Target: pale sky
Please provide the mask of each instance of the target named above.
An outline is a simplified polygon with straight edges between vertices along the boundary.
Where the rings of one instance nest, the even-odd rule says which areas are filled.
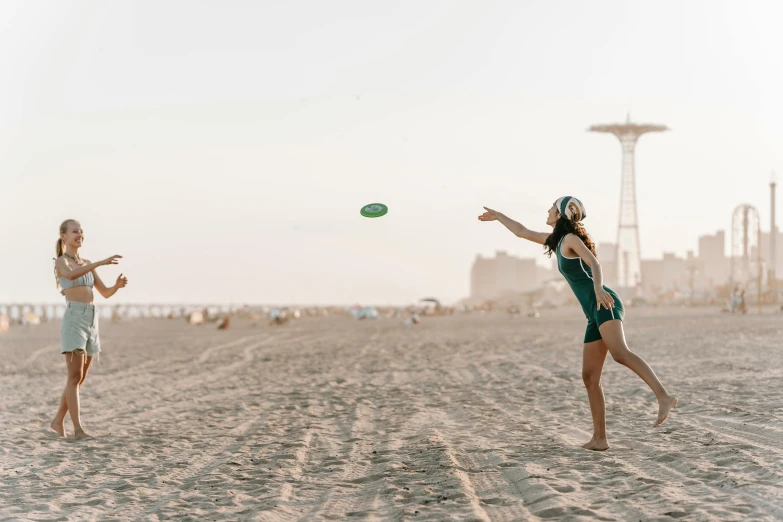
[[[636,157],[637,195],[643,259],[696,250],[698,235],[730,229],[733,207],[745,202],[758,206],[764,230],[769,228],[769,172],[783,173],[783,30],[783,4],[773,1],[507,1],[299,2],[159,0],[126,2],[5,0],[0,5],[0,195],[0,215],[8,231],[0,259],[0,302],[58,302],[51,262],[61,220],[79,218],[87,235],[82,255],[95,261],[116,253],[125,256],[120,266],[98,269],[107,284],[122,271],[131,283],[112,300],[127,302],[406,304],[429,295],[451,302],[468,295],[470,267],[477,253],[491,257],[497,249],[547,262],[539,246],[517,239],[497,223],[478,223],[483,204],[501,211],[535,230],[545,230],[546,210],[558,196],[577,195],[587,207],[586,227],[598,242],[615,241],[620,190],[621,150],[614,136],[585,132],[591,124],[623,121],[629,110],[633,121],[668,125],[672,131],[641,137]],[[359,208],[374,201],[388,204],[390,213],[379,219],[361,218]]]

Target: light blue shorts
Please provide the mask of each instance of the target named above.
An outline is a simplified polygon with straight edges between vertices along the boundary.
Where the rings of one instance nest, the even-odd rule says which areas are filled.
[[[67,353],[79,350],[84,350],[87,356],[96,356],[100,351],[98,316],[94,305],[75,301],[68,301],[61,325],[61,353]]]

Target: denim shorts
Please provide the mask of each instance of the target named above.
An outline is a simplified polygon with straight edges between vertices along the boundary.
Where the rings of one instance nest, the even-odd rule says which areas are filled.
[[[96,356],[100,351],[98,316],[94,305],[75,301],[68,301],[61,327],[61,353],[67,353],[79,350],[85,350],[87,356]]]

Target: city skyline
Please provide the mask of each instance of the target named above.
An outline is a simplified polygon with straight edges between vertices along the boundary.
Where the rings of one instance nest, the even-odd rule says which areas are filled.
[[[684,257],[671,252],[663,252],[659,258],[640,258],[643,275],[640,296],[653,301],[692,291],[697,292],[700,298],[711,302],[718,299],[731,286],[750,288],[755,291],[759,282],[763,291],[771,290],[772,260],[781,265],[783,234],[777,226],[776,242],[768,232],[760,232],[760,251],[754,246],[748,251],[752,277],[737,280],[732,270],[731,239],[724,230],[699,236],[697,248],[686,252]],[[497,300],[512,302],[528,301],[528,306],[541,299],[552,282],[562,281],[555,261],[551,260],[548,267],[539,265],[534,258],[515,257],[502,250],[496,250],[494,257],[487,257],[477,254],[471,267],[471,290],[466,302],[474,304]],[[618,279],[616,259],[614,257],[616,244],[599,242],[595,245],[602,268],[604,284],[616,288]],[[762,274],[758,280],[757,260],[760,253]],[[774,243],[777,256],[770,256],[770,249]],[[783,267],[777,266],[777,274],[781,273]]]

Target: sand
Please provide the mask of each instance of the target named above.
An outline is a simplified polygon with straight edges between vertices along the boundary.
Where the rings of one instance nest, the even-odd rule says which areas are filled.
[[[148,320],[102,325],[103,354],[81,389],[85,429],[104,437],[87,441],[58,440],[48,428],[65,381],[65,366],[57,346],[59,323],[14,329],[0,337],[0,394],[3,398],[0,443],[0,518],[35,520],[469,520],[783,520],[783,351],[783,315],[732,316],[705,309],[629,309],[626,328],[630,346],[646,359],[681,403],[661,429],[652,429],[657,410],[654,396],[638,377],[609,359],[603,372],[611,450],[599,454],[579,448],[592,434],[589,408],[580,373],[583,323],[576,308],[543,312],[540,320],[495,314],[426,318],[418,326],[404,327],[399,320],[358,321],[342,317],[305,319],[278,327],[235,320],[229,330],[217,331],[214,325],[190,326],[183,320]]]

